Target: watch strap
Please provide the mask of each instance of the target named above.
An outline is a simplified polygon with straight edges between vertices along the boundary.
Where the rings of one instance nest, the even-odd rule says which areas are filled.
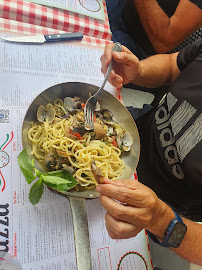
[[[168,241],[169,235],[170,237],[170,233],[174,227],[177,222],[183,223],[183,221],[181,217],[177,213],[173,211],[175,213],[175,217],[169,224],[167,228],[163,238],[163,242],[161,242],[158,244],[164,247],[173,247]]]
[[[175,225],[175,224],[179,222],[185,225],[183,222],[182,218],[174,211],[173,211],[175,214],[175,218],[172,220],[171,221],[168,226],[166,230],[164,235],[163,240],[161,243],[158,238],[149,231],[147,229],[147,232],[150,238],[156,243],[164,247],[175,247],[171,244],[170,244],[168,240],[171,232]]]

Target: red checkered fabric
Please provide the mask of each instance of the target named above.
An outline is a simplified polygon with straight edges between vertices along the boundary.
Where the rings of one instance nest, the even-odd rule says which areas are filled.
[[[25,35],[37,35],[41,34],[45,35],[46,34],[63,33],[65,31],[60,31],[50,28],[30,24],[2,18],[0,18],[0,32],[3,32],[15,35],[15,34],[20,35],[20,34]],[[96,46],[103,47],[103,48],[111,41],[102,39],[86,36],[84,35],[83,39],[80,42],[81,44],[86,45]]]
[[[56,33],[64,31],[65,32],[82,32],[86,36],[83,41],[84,42],[103,45],[102,44],[107,44],[110,39],[111,41],[111,34],[105,2],[104,1],[105,21],[100,20],[76,13],[54,8],[47,7],[28,2],[23,1],[19,0],[2,0],[0,3],[0,17],[1,19],[0,26],[8,30],[16,32],[17,29],[19,33],[30,34],[41,34]],[[98,41],[99,38],[102,41]]]

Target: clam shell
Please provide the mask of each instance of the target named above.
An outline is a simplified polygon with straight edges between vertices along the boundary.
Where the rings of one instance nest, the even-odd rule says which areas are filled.
[[[53,107],[49,106],[48,106],[49,104],[46,106],[50,109],[47,109],[42,105],[39,106],[37,113],[37,118],[39,122],[43,122],[47,120],[48,120],[48,123],[52,123],[54,121],[55,117],[55,109]]]
[[[45,121],[46,113],[47,110],[46,109],[43,105],[40,105],[37,111],[37,120],[40,122],[44,122]]]
[[[76,109],[76,103],[74,99],[70,97],[66,97],[64,100],[64,105],[65,109],[69,111],[70,112],[74,112]]]
[[[112,119],[108,118],[110,119],[104,118],[103,121],[105,124],[110,125],[114,125],[116,122]]]
[[[133,143],[133,139],[132,135],[128,132],[125,132],[123,136],[122,143],[123,145],[127,147],[131,147]]]
[[[48,123],[52,123],[54,121],[55,117],[55,110],[53,107],[47,111],[47,116],[46,116],[48,120]]]
[[[132,146],[124,146],[123,144],[122,148],[124,152],[126,152],[130,151],[131,147]]]
[[[106,110],[102,110],[103,117],[107,119],[111,119],[114,115],[110,110],[104,109]]]
[[[101,110],[101,107],[99,102],[97,100],[94,111],[96,112]]]

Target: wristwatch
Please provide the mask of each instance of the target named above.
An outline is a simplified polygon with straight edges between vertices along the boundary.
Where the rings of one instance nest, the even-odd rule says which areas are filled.
[[[158,244],[164,247],[171,247],[175,248],[179,247],[186,233],[187,229],[186,225],[184,224],[182,219],[178,214],[174,212],[175,214],[175,219],[172,220],[168,226],[166,230],[163,238],[163,242],[160,242],[157,237],[150,232],[148,230],[147,232],[151,239]]]

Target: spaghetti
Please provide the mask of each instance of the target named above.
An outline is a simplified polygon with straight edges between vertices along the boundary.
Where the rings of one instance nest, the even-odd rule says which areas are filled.
[[[120,157],[123,150],[118,147],[118,136],[124,133],[123,130],[116,122],[112,121],[112,117],[110,116],[111,123],[109,125],[104,122],[104,118],[95,115],[95,124],[99,125],[97,129],[98,131],[102,131],[100,134],[93,131],[88,131],[83,129],[84,125],[83,109],[77,105],[75,110],[67,112],[68,107],[60,100],[56,100],[53,105],[49,104],[46,107],[46,116],[48,116],[48,109],[54,108],[55,112],[54,118],[52,122],[47,117],[45,117],[43,122],[31,123],[31,127],[28,132],[28,138],[32,146],[32,155],[40,162],[45,165],[50,170],[64,169],[68,171],[70,170],[81,186],[83,186],[88,189],[96,186],[96,182],[91,171],[91,164],[93,157],[96,162],[97,167],[101,170],[104,177],[112,180],[118,178],[122,173],[125,167],[124,161]],[[41,121],[40,117],[37,118]],[[106,122],[109,121],[109,117]]]

